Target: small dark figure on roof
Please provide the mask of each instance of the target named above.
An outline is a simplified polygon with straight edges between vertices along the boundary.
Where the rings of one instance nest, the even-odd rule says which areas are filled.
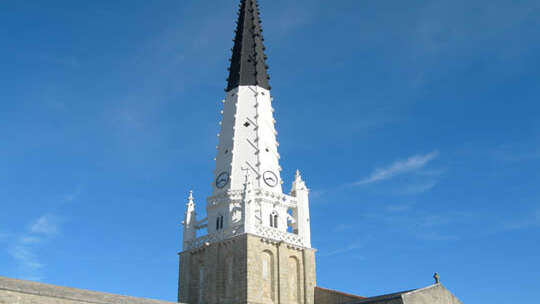
[[[435,284],[439,284],[440,282],[440,278],[438,274],[439,273],[435,273],[433,277],[435,280]]]

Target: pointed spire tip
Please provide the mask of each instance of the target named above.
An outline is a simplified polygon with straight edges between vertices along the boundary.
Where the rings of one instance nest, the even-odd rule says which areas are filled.
[[[261,21],[259,15],[258,4],[256,0],[241,0],[239,8],[237,24],[238,24],[235,34],[233,52],[230,68],[230,75],[227,86],[226,91],[229,91],[241,85],[257,85],[269,90],[269,79],[267,73],[266,56],[263,51],[267,48],[263,44],[264,39],[262,35]],[[249,59],[254,57],[254,60]]]
[[[190,190],[189,193],[188,199],[188,203],[193,203],[194,198],[193,195],[193,190]]]

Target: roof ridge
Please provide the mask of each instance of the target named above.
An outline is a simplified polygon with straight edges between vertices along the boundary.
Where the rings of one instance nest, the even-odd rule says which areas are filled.
[[[317,288],[321,290],[327,291],[342,295],[359,298],[360,299],[366,299],[367,297],[357,295],[340,291],[335,290],[321,287],[319,286],[315,286],[315,288]]]
[[[409,293],[417,289],[413,289],[409,290],[391,293],[375,296],[370,297],[360,300],[354,303],[357,304],[375,303],[377,302],[384,301],[392,299],[399,298],[404,294],[405,294]]]
[[[440,286],[442,287],[444,286],[440,283],[436,283],[422,288],[415,289],[402,293],[405,294],[410,294],[421,291],[432,288]]]
[[[25,280],[15,279],[0,276],[0,290],[15,292],[46,297],[84,302],[94,304],[107,304],[111,303],[111,300],[115,300],[119,303],[148,304],[172,304],[173,302],[136,297],[95,291],[84,289],[61,286]]]

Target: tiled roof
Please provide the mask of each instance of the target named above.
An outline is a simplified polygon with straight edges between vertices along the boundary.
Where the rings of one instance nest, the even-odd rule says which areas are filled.
[[[411,290],[410,290],[399,292],[383,295],[378,296],[370,297],[354,302],[354,304],[359,304],[378,303],[383,303],[394,299],[401,298],[402,294],[408,293],[415,290],[415,289]]]
[[[174,304],[171,302],[131,297],[91,291],[52,285],[34,282],[0,277],[0,298],[1,296],[2,290],[37,296],[77,301],[84,303],[101,304]]]

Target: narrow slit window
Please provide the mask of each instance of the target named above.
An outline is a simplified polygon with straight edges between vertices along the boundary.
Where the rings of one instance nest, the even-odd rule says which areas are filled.
[[[221,215],[216,218],[216,231],[219,230],[223,229],[223,216]]]
[[[276,212],[272,212],[270,215],[270,227],[277,228],[278,228],[278,216]]]

